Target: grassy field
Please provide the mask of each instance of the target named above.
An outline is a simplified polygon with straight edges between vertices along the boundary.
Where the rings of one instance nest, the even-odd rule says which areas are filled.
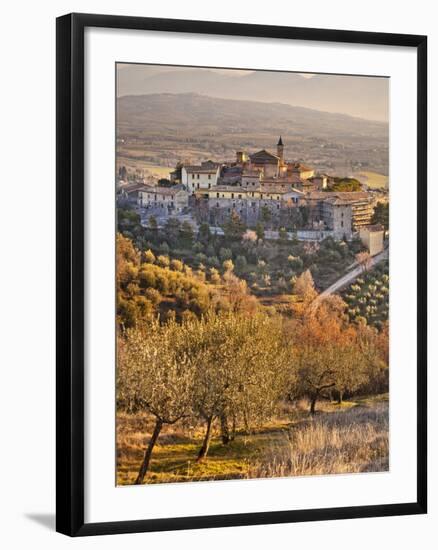
[[[387,471],[389,466],[388,422],[388,395],[382,395],[368,399],[364,398],[339,404],[325,401],[318,404],[319,413],[312,417],[307,412],[307,403],[302,402],[295,406],[287,406],[277,419],[249,433],[240,431],[234,440],[227,445],[222,445],[216,428],[207,459],[200,463],[195,462],[202,441],[203,429],[198,427],[174,426],[163,429],[153,453],[150,470],[144,483],[196,481],[220,479],[239,479],[379,471]],[[117,485],[133,484],[154,422],[146,415],[129,415],[120,412],[117,419]]]
[[[383,175],[375,172],[367,171],[363,171],[355,175],[359,180],[367,185],[371,189],[378,189],[383,188],[388,189],[388,176]]]
[[[132,156],[120,154],[117,157],[117,171],[120,166],[125,166],[129,172],[133,172],[137,171],[144,172],[144,176],[152,176],[158,178],[169,178],[170,173],[175,167],[168,167],[150,163],[146,160]]]

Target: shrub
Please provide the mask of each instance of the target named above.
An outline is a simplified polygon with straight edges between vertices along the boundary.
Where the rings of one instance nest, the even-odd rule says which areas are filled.
[[[161,302],[162,298],[162,297],[159,291],[154,288],[147,288],[144,293],[146,298],[155,306],[159,304]]]
[[[170,250],[168,243],[165,241],[164,241],[159,245],[159,249],[163,254],[168,255]]]
[[[220,262],[217,256],[212,256],[207,259],[207,262],[211,267],[218,268],[220,267]]]
[[[227,259],[229,260],[225,260],[222,265],[225,272],[229,272],[233,271],[234,267],[234,265],[231,259]]]
[[[140,285],[143,288],[154,287],[156,286],[156,278],[155,274],[152,270],[148,269],[147,269],[146,266],[142,267],[139,273],[139,277]]]
[[[242,255],[238,255],[236,259],[235,264],[237,269],[240,270],[244,269],[247,265],[247,261],[246,257]]]
[[[170,261],[169,256],[165,255],[159,255],[157,258],[157,263],[160,267],[167,268],[170,266]]]
[[[171,269],[175,271],[182,272],[183,270],[184,265],[183,262],[177,259],[172,259],[170,263],[170,265]]]
[[[143,258],[144,262],[153,264],[154,263],[156,259],[155,256],[151,250],[150,249],[146,251],[145,251],[143,255]]]
[[[213,267],[209,269],[210,282],[214,284],[219,284],[221,280],[221,278],[219,272],[216,268]]]
[[[231,260],[232,256],[232,251],[228,248],[221,247],[219,253],[219,257],[222,261],[223,262],[227,260]]]

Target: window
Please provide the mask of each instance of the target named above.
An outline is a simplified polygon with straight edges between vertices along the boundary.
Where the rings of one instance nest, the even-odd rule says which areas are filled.
[[[208,178],[210,181],[211,177],[211,174],[208,174]]]
[[[341,221],[341,227],[344,227],[344,223],[345,222]]]
[[[200,177],[200,174],[197,174],[197,179],[201,178]]]
[[[234,196],[234,193],[231,193],[231,197],[233,200]]]
[[[221,193],[217,193],[217,198],[219,198],[220,194]]]
[[[195,174],[192,174],[192,179],[196,178],[195,177]]]

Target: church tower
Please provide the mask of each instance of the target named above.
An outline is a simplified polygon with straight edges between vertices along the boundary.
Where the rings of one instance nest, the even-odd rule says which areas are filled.
[[[277,145],[277,156],[278,156],[280,160],[280,164],[283,165],[284,161],[284,148],[281,136],[280,135]]]

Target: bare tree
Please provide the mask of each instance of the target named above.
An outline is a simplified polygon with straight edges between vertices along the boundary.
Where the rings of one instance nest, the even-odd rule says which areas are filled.
[[[368,271],[372,266],[372,259],[369,253],[367,252],[361,252],[355,255],[355,257],[358,264],[361,268],[363,272]]]

